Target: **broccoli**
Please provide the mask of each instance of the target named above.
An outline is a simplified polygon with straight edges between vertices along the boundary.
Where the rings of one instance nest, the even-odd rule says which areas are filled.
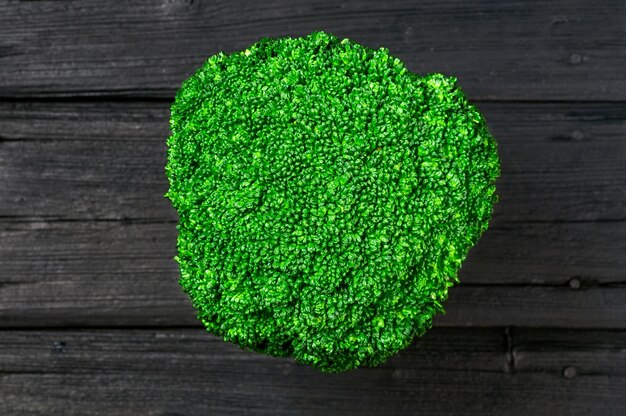
[[[330,373],[366,366],[377,366],[431,328],[433,316],[442,311],[449,287],[458,282],[457,273],[468,252],[488,226],[496,198],[495,183],[501,169],[496,144],[479,112],[465,97],[454,78],[438,74],[420,76],[411,72],[385,48],[374,50],[323,32],[316,32],[301,38],[263,39],[241,52],[212,55],[180,88],[171,109],[166,171],[169,181],[167,196],[179,214],[176,262],[180,265],[180,284],[191,300],[207,331],[246,349],[277,356],[287,356]]]

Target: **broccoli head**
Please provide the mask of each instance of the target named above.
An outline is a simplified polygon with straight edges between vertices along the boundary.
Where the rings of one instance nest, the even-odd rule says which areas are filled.
[[[453,78],[439,74],[420,76],[411,72],[385,48],[373,50],[346,39],[341,40],[329,34],[317,32],[301,38],[262,39],[245,50],[227,55],[222,52],[209,58],[181,87],[172,106],[166,171],[169,181],[168,197],[179,214],[177,247],[181,286],[189,296],[206,330],[246,349],[278,356],[289,356],[329,373],[380,364],[430,328],[434,314],[442,311],[449,287],[457,282],[457,273],[469,250],[487,228],[496,199],[495,182],[500,170],[496,144],[478,110],[468,101]]]

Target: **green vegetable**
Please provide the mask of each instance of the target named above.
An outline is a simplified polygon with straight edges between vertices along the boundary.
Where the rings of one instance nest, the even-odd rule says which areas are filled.
[[[457,282],[457,272],[470,249],[486,229],[496,200],[495,183],[500,168],[496,145],[480,113],[466,99],[453,78],[434,73],[423,77],[412,73],[386,49],[374,50],[318,31],[303,38],[264,39],[240,52],[214,55],[182,85],[172,106],[167,169],[170,187],[167,196],[179,213],[178,257],[181,274],[180,282],[208,331],[242,347],[276,356],[293,356],[298,361],[331,372],[376,365],[389,358],[431,327],[433,315],[442,311],[449,287]]]

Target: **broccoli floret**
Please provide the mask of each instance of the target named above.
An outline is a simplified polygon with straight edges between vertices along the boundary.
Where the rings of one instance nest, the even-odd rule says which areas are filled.
[[[301,38],[263,39],[241,52],[213,55],[181,87],[172,106],[166,170],[170,187],[166,195],[179,213],[177,255],[181,273],[180,282],[208,331],[244,348],[277,356],[289,356],[330,373],[380,364],[431,328],[433,315],[444,310],[442,305],[468,252],[488,226],[496,198],[495,183],[501,169],[496,144],[478,110],[467,100],[454,79],[440,74],[416,75],[384,48],[374,50],[320,31]]]

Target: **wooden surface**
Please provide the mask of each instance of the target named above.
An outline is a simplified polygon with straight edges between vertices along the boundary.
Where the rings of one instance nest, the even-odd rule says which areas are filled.
[[[198,414],[339,415],[625,415],[626,409],[626,3],[622,0],[452,1],[245,1],[241,0],[31,1],[0,0],[0,415],[194,415]],[[174,260],[177,216],[163,195],[168,188],[164,170],[169,107],[179,84],[213,53],[237,51],[264,36],[301,35],[321,29],[375,48],[383,45],[418,73],[441,72],[454,76],[483,113],[498,144],[503,167],[497,190],[501,198],[489,229],[461,268],[461,285],[451,290],[446,315],[437,317],[434,329],[381,367],[330,375],[281,359],[245,352],[204,332],[180,288]]]

